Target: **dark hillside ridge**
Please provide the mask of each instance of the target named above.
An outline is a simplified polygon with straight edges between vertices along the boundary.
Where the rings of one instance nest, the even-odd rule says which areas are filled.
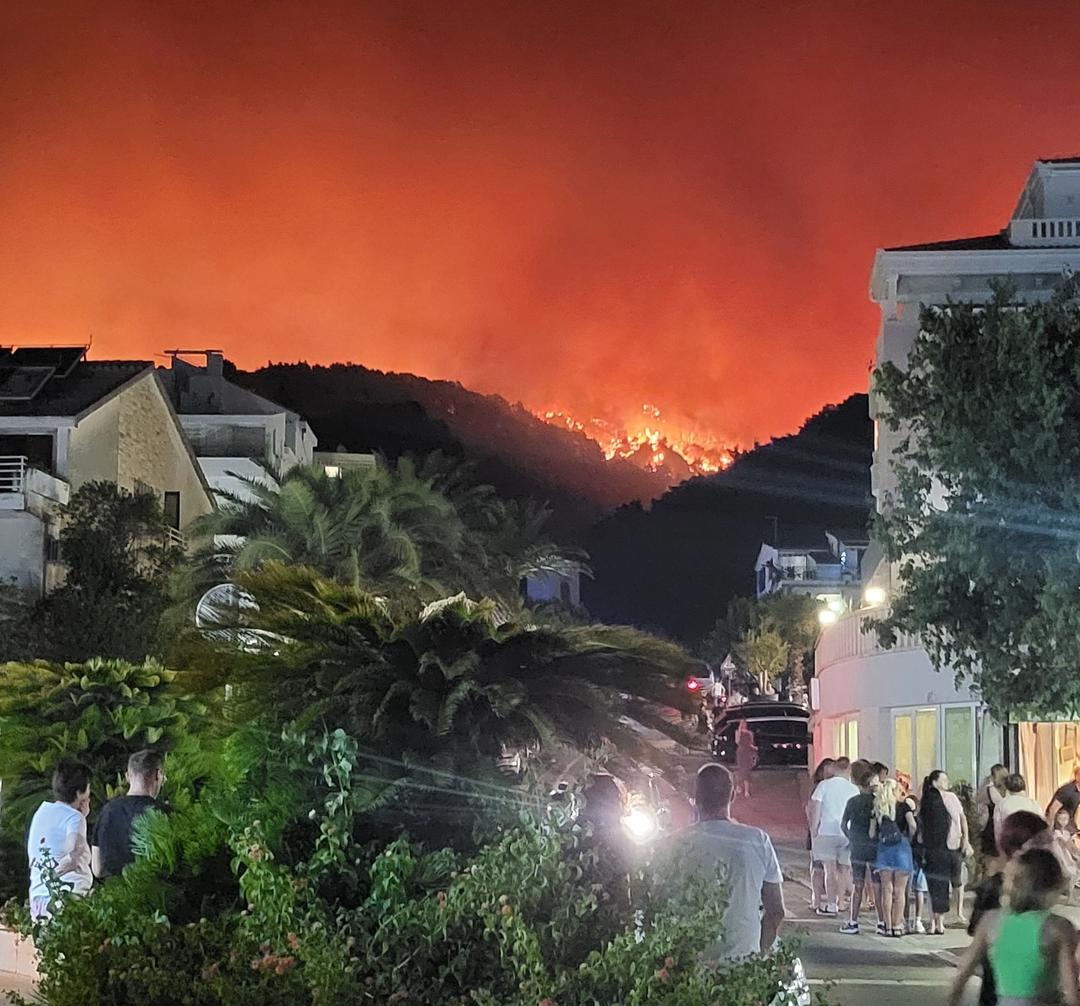
[[[598,444],[583,435],[545,423],[519,404],[511,404],[497,395],[482,395],[449,381],[434,381],[408,374],[385,373],[357,365],[273,364],[253,372],[234,372],[230,379],[303,415],[313,427],[322,450],[378,451],[393,459],[403,454],[424,455],[436,450],[476,463],[479,477],[507,497],[531,497],[550,504],[554,512],[552,530],[565,540],[580,541],[590,525],[615,508],[630,501],[650,502],[669,486],[662,477],[622,461],[606,461]]]
[[[670,490],[647,511],[637,503],[624,506],[597,524],[586,542],[596,579],[583,585],[584,601],[593,615],[607,621],[635,624],[692,644],[707,634],[734,596],[754,596],[753,565],[763,541],[772,540],[774,517],[785,543],[820,541],[825,530],[865,528],[870,518],[870,470],[873,436],[866,394],[858,394],[811,417],[798,433],[777,439],[739,456],[730,468],[716,475],[693,479]]]

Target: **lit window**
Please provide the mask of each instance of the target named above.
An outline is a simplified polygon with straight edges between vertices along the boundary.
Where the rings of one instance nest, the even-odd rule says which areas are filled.
[[[328,465],[324,467],[324,471],[327,477],[332,478],[339,478],[341,474],[341,470],[339,466]]]

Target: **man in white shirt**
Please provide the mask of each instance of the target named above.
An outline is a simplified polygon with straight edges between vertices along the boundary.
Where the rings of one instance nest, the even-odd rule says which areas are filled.
[[[813,857],[824,864],[825,884],[825,903],[816,909],[817,915],[835,917],[838,913],[838,901],[841,893],[851,887],[851,849],[841,826],[848,800],[859,794],[858,788],[850,780],[850,759],[842,757],[835,761],[832,767],[833,774],[818,785],[812,794],[808,813]]]
[[[1010,815],[1019,811],[1027,811],[1039,816],[1044,816],[1044,809],[1026,792],[1026,781],[1020,773],[1013,773],[1006,778],[1005,783],[1006,795],[997,803],[994,813],[995,835],[1000,833],[1002,823]]]
[[[86,821],[90,804],[90,774],[86,766],[76,762],[62,761],[54,772],[52,785],[55,801],[42,803],[33,816],[28,833],[27,850],[30,867],[29,895],[32,919],[47,918],[51,894],[40,868],[41,853],[46,852],[62,885],[77,895],[85,895],[90,891],[93,880],[90,867],[91,855],[86,832]]]
[[[740,824],[730,818],[734,784],[730,770],[718,764],[706,764],[697,773],[695,796],[699,822],[675,835],[673,843],[686,857],[685,864],[713,876],[718,863],[724,865],[728,902],[722,935],[703,951],[703,959],[714,964],[726,964],[753,954],[767,954],[772,949],[785,913],[780,866],[769,836],[760,829]]]

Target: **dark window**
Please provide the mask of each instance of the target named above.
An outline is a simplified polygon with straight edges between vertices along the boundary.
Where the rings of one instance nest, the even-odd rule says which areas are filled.
[[[571,605],[572,601],[571,584],[564,580],[560,583],[560,597],[562,602],[567,605]]]
[[[61,561],[61,556],[60,541],[58,537],[50,534],[45,538],[45,557],[47,562],[57,562]]]
[[[166,491],[164,495],[163,507],[166,526],[178,530],[180,529],[180,493]]]

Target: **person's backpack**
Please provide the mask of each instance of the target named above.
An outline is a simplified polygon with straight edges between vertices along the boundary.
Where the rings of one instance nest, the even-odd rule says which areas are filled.
[[[884,846],[892,846],[900,843],[902,838],[902,834],[894,818],[890,816],[881,819],[879,823],[879,832],[878,839],[880,844]]]

